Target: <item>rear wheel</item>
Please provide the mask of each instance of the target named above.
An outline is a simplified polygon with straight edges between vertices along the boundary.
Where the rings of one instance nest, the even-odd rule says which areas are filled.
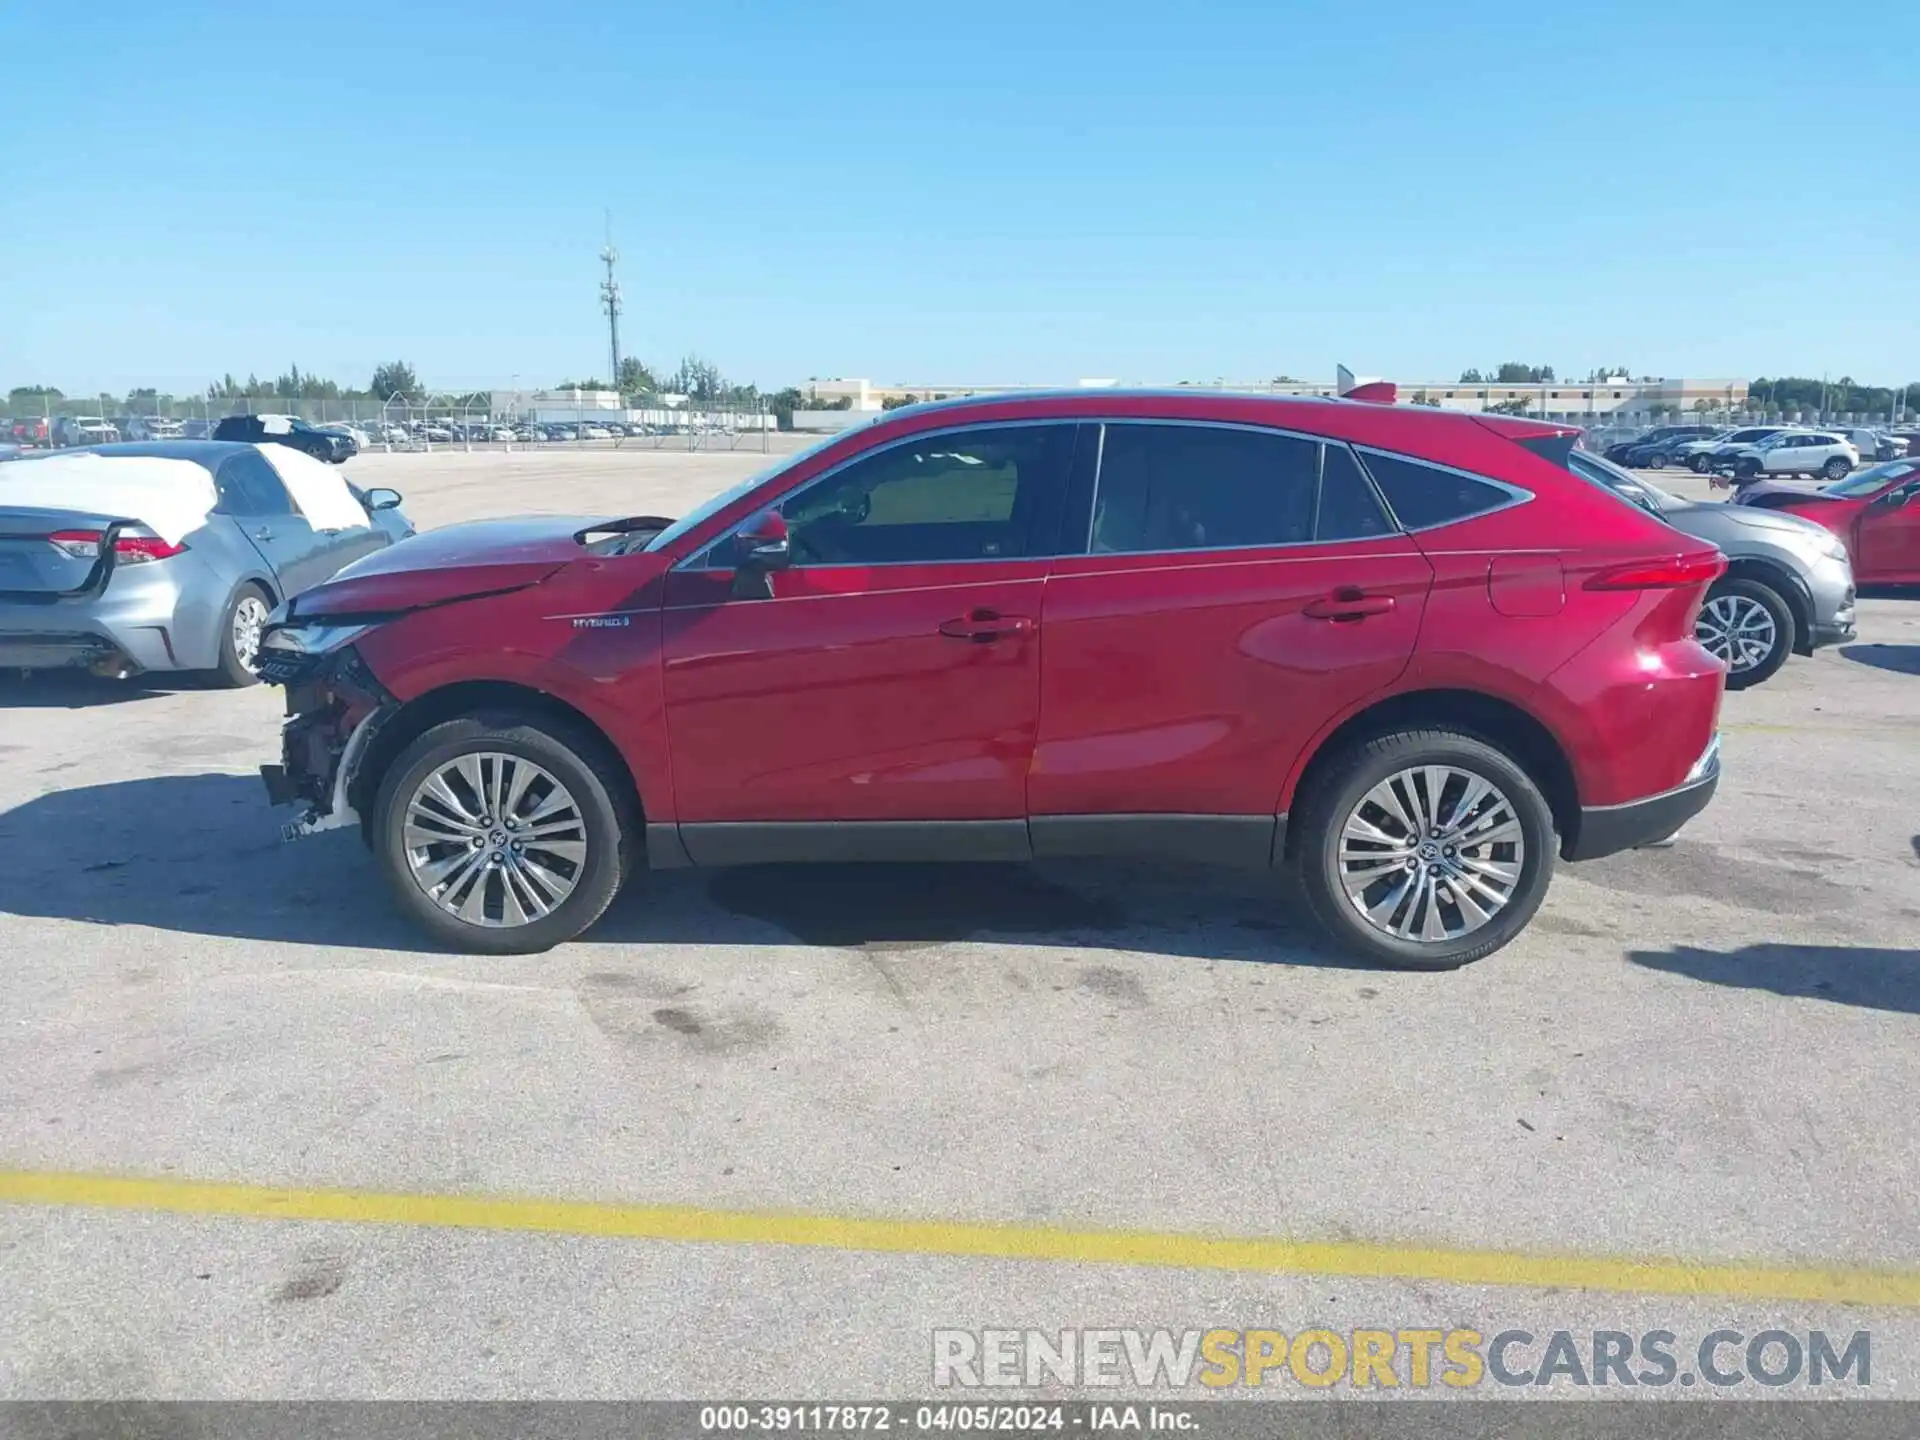
[[[1689,459],[1689,467],[1695,474],[1708,474],[1711,469],[1711,460],[1706,454],[1696,454]]]
[[[1547,891],[1553,867],[1554,835],[1551,811],[1534,782],[1509,755],[1481,739],[1449,730],[1407,730],[1361,742],[1333,757],[1303,794],[1290,848],[1300,887],[1316,919],[1343,946],[1389,967],[1419,970],[1455,969],[1503,947],[1525,928]]]
[[[1825,463],[1821,472],[1827,480],[1831,482],[1840,480],[1848,474],[1851,468],[1849,462],[1842,456],[1834,456]]]
[[[432,727],[409,745],[393,763],[380,788],[371,828],[375,851],[400,907],[440,941],[461,949],[488,954],[534,953],[578,936],[605,912],[627,875],[634,842],[621,799],[626,784],[597,737],[545,720],[495,714],[458,719]]]
[[[229,687],[240,688],[258,683],[257,667],[261,636],[271,610],[271,601],[265,590],[256,583],[249,582],[238,587],[229,601],[222,621],[219,665],[215,673],[221,683]]]
[[[1758,459],[1749,457],[1737,461],[1734,467],[1735,478],[1751,480],[1758,477],[1761,471],[1761,463]]]
[[[1711,653],[1728,665],[1727,690],[1742,690],[1763,682],[1782,669],[1796,642],[1796,627],[1792,609],[1777,591],[1762,582],[1747,578],[1724,578],[1712,585],[1696,623],[1696,638]]]

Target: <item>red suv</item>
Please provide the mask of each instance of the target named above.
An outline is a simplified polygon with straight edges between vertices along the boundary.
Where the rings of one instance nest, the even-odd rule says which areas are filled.
[[[804,861],[1003,861],[1091,854],[1177,858],[1290,870],[1327,931],[1386,965],[1444,969],[1490,954],[1524,928],[1546,892],[1555,857],[1579,860],[1666,837],[1707,804],[1717,782],[1722,667],[1694,639],[1695,615],[1723,557],[1567,469],[1575,432],[1541,423],[1356,402],[1089,390],[914,406],[818,445],[677,520],[544,517],[453,525],[380,552],[294,599],[263,640],[261,674],[289,687],[283,765],[265,768],[271,798],[308,807],[297,832],[358,820],[404,909],[446,943],[493,954],[540,950],[577,935],[601,916],[632,869]]]

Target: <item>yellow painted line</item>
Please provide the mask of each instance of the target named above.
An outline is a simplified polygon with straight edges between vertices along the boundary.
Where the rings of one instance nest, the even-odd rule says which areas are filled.
[[[1342,1276],[1485,1285],[1920,1308],[1920,1274],[1861,1270],[1701,1264],[1678,1260],[1564,1256],[1342,1242],[1324,1243],[1147,1231],[1082,1230],[1030,1225],[872,1218],[500,1197],[369,1192],[50,1172],[0,1171],[0,1201],[31,1205],[251,1218],[527,1232],[600,1238],[802,1247],[946,1257],[997,1258],[1309,1276]]]

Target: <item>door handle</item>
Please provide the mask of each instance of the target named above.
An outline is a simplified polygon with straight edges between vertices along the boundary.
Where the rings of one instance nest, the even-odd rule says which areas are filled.
[[[1368,594],[1356,587],[1339,587],[1328,595],[1310,602],[1303,607],[1302,614],[1310,618],[1341,622],[1355,621],[1391,612],[1395,606],[1395,598],[1389,595]]]
[[[273,539],[273,530],[268,526],[260,526],[253,533],[255,539],[265,541]]]
[[[1036,627],[1034,620],[1023,616],[1003,616],[992,609],[974,609],[967,616],[943,621],[939,627],[939,633],[946,637],[971,641],[975,643],[989,643],[1006,636],[1024,636],[1033,633]]]

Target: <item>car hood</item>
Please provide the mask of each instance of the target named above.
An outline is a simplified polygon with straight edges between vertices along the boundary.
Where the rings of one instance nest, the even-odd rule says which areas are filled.
[[[1827,497],[1817,488],[1805,484],[1779,480],[1765,480],[1752,483],[1743,488],[1736,504],[1741,507],[1751,507],[1758,500],[1767,500],[1772,497],[1800,502],[1833,502],[1833,497]]]
[[[586,553],[576,535],[602,518],[586,516],[539,516],[463,523],[421,533],[369,555],[344,568],[333,579],[300,594],[290,608],[291,616],[389,614],[529,587]]]
[[[1763,543],[1773,537],[1805,536],[1810,533],[1826,538],[1829,532],[1816,522],[1788,512],[1772,509],[1732,505],[1716,502],[1691,502],[1681,507],[1667,509],[1664,517],[1678,529],[1726,548],[1744,541]]]

